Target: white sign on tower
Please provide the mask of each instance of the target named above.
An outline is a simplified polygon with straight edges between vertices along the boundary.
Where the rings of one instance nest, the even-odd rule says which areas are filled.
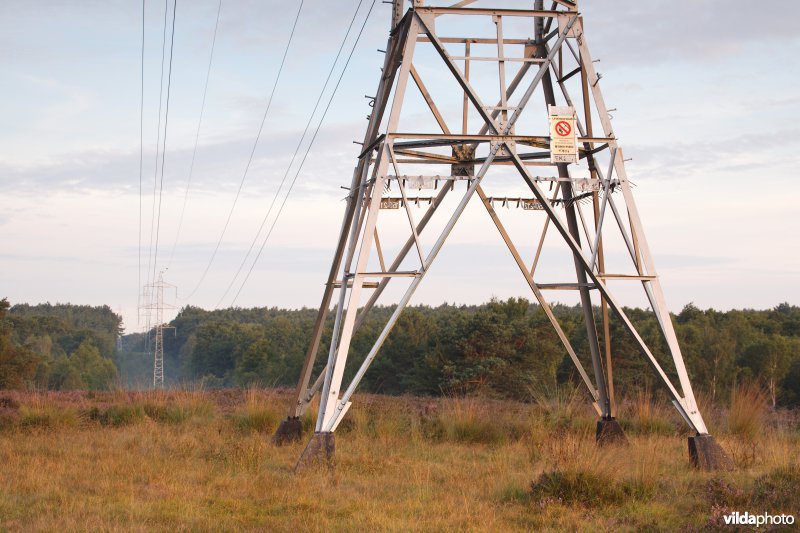
[[[548,105],[550,128],[550,143],[551,163],[577,163],[578,159],[578,149],[575,128],[575,109],[571,106],[560,106]]]

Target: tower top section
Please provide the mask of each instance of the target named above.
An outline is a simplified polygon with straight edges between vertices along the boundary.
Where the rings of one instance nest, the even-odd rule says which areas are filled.
[[[407,8],[414,8],[427,7],[449,9],[455,10],[460,9],[500,10],[509,10],[530,8],[534,1],[530,0],[463,0],[459,1],[455,0],[393,0],[392,17],[392,23],[391,28],[393,29],[398,25],[404,14]],[[578,0],[554,0],[556,7],[564,9],[567,11],[577,11],[578,7]]]

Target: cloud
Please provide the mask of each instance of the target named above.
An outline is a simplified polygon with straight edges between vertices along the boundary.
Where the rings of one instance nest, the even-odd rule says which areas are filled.
[[[762,171],[782,166],[795,160],[796,139],[800,130],[792,129],[763,134],[748,133],[736,136],[654,145],[629,144],[625,154],[635,154],[637,173],[647,179],[674,179],[713,173],[727,173],[734,174],[741,171],[758,169]]]
[[[138,191],[139,151],[118,151],[106,149],[92,149],[58,154],[24,164],[0,160],[0,191],[35,194],[62,191],[78,191],[101,190],[123,192]],[[349,141],[363,134],[364,125],[359,122],[331,124],[322,128],[298,179],[301,190],[315,191],[336,189],[337,184],[347,184],[359,149]],[[254,137],[242,137],[199,145],[192,178],[192,190],[225,193],[236,189],[241,181]],[[250,194],[262,194],[273,191],[282,178],[294,152],[302,132],[297,130],[264,131],[245,181],[245,190]],[[192,146],[172,148],[168,145],[166,155],[164,185],[166,191],[176,192],[185,190],[192,154]],[[144,155],[145,166],[143,181],[145,194],[152,192],[155,154],[150,148]],[[287,177],[287,184],[293,178],[311,137],[312,130],[307,136]]]
[[[796,44],[800,38],[796,30],[796,22],[800,17],[800,4],[796,2],[784,2],[774,11],[761,9],[746,0],[708,0],[701,3],[690,0],[618,0],[614,2],[581,2],[581,10],[585,17],[586,32],[591,49],[613,59],[614,64],[646,64],[650,66],[666,62],[713,63],[740,53],[755,46],[785,46],[790,43]]]

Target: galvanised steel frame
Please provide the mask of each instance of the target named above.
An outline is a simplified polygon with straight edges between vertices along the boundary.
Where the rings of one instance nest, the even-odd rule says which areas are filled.
[[[471,199],[477,195],[503,239],[531,291],[557,333],[603,419],[613,419],[615,412],[609,323],[609,312],[615,313],[665,387],[682,417],[699,436],[708,432],[699,412],[626,172],[624,160],[600,88],[576,1],[555,0],[549,10],[538,0],[532,9],[493,9],[476,6],[480,0],[464,0],[448,6],[430,6],[416,0],[404,16],[397,0],[383,69],[350,191],[331,269],[296,392],[296,402],[289,418],[302,416],[315,394],[321,393],[316,433],[333,433],[351,405],[352,396],[399,317],[430,268]],[[532,198],[512,198],[542,212],[546,217],[532,266],[526,263],[493,206],[500,199],[486,195],[482,180],[491,168],[516,169],[516,183],[524,186]],[[527,108],[535,94],[547,104],[576,107],[580,164],[550,164],[549,135],[518,133],[525,127],[519,118],[535,113]],[[626,313],[608,284],[611,279],[640,283],[659,324],[678,379],[678,389]],[[342,384],[352,337],[388,285],[399,277],[411,282],[348,386]],[[577,290],[583,310],[593,377],[586,371],[542,291],[552,289]],[[454,95],[461,110],[461,132],[451,131],[440,104],[424,84],[413,58],[420,46],[429,46],[460,88],[445,104],[452,111]],[[576,279],[556,284],[536,283],[535,276],[547,231],[552,225],[572,254]],[[410,233],[391,264],[385,261],[377,224],[382,208],[401,208]],[[444,182],[436,195],[421,199],[429,206],[418,221],[409,205],[421,201],[409,195],[407,165],[446,165],[447,171],[420,177]],[[410,81],[417,87],[439,130],[408,133],[398,128]],[[468,185],[431,247],[426,251],[420,236],[436,212],[462,181]],[[495,62],[500,100],[492,107],[479,96],[486,79],[470,81],[470,66],[477,61]],[[493,36],[441,36],[436,28],[447,19],[465,22],[463,28],[476,19],[491,19],[495,29]],[[629,273],[606,272],[603,244],[610,231],[616,232],[631,260]],[[336,299],[332,338],[325,368],[312,384],[312,371],[334,295]],[[528,21],[535,38],[509,38],[504,21]],[[582,165],[588,166],[590,191],[577,195],[575,171]],[[600,304],[604,346],[600,347],[592,304],[593,293]],[[556,168],[557,176],[537,176],[531,169],[550,166]],[[492,57],[472,55],[472,49],[492,47]],[[401,266],[418,258],[419,267],[400,271]],[[512,65],[520,65],[511,82],[505,78]],[[568,89],[576,85],[580,100],[573,100]],[[469,128],[470,117],[478,117],[480,126]],[[593,134],[594,120],[598,120],[602,135]],[[396,187],[401,196],[389,196],[390,187]],[[546,195],[542,185],[549,184],[553,193]],[[583,204],[591,205],[591,214],[584,213]],[[364,292],[373,291],[362,305]],[[380,267],[369,269],[376,259]]]
[[[163,346],[163,331],[166,329],[175,329],[174,327],[165,325],[163,315],[165,309],[173,309],[174,306],[165,303],[164,293],[165,289],[176,289],[176,286],[163,281],[163,271],[160,272],[156,282],[145,285],[144,292],[144,308],[147,314],[148,322],[151,317],[155,316],[155,329],[153,379],[153,389],[164,388]]]

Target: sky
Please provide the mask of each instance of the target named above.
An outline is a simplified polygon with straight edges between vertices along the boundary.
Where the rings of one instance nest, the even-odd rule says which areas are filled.
[[[202,122],[198,128],[218,0],[177,1],[166,149],[156,157],[159,100],[164,2],[145,2],[144,72],[142,77],[142,4],[139,0],[35,0],[0,3],[0,295],[13,303],[65,302],[108,306],[122,314],[128,333],[143,327],[137,318],[140,288],[156,270],[166,269],[164,279],[178,288],[168,298],[175,306],[316,307],[321,296],[344,207],[342,187],[350,182],[370,108],[366,96],[375,93],[389,29],[390,7],[377,1],[304,166],[288,166],[359,0],[306,0],[258,143],[253,146],[299,4],[295,1],[223,0]],[[677,312],[690,301],[702,308],[770,308],[782,302],[800,305],[800,239],[796,228],[800,126],[799,3],[787,1],[767,13],[742,0],[613,0],[582,0],[587,41],[602,77],[601,86],[626,158],[628,172],[670,309]],[[491,297],[530,296],[515,266],[484,213],[470,208],[412,303],[479,303]],[[242,290],[236,275],[283,177],[298,179],[268,242]],[[371,2],[364,1],[321,105],[325,105]],[[162,154],[164,165],[156,257],[151,222]],[[244,183],[223,239],[219,239],[240,183]],[[143,82],[142,177],[140,195],[140,108]],[[442,73],[431,67],[420,71],[435,84]]]

